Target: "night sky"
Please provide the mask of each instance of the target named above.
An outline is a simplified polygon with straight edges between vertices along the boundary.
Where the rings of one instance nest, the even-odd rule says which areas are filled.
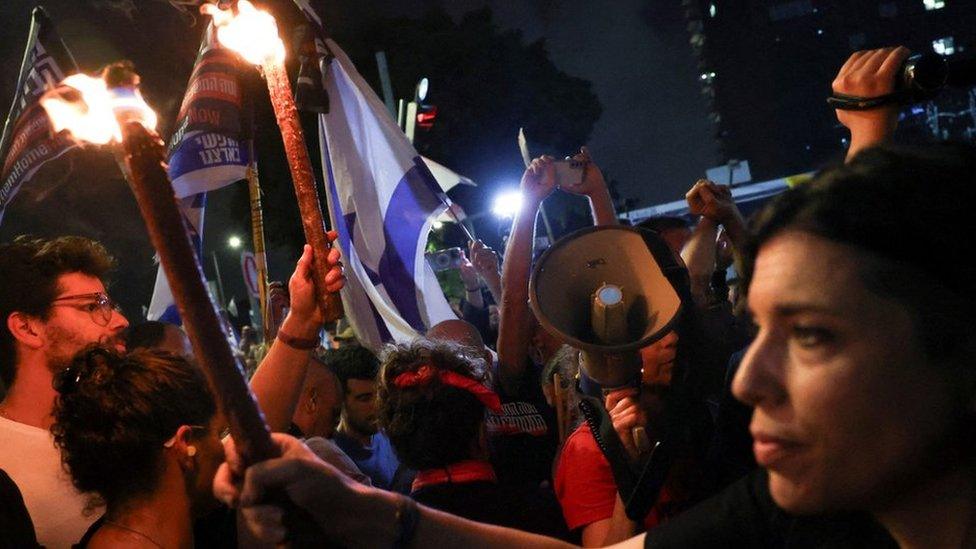
[[[582,0],[488,1],[484,0],[456,0],[440,3],[454,18],[487,5],[493,9],[496,22],[503,28],[522,30],[526,43],[543,37],[555,65],[569,75],[590,80],[604,110],[587,145],[609,178],[617,180],[622,198],[636,198],[642,206],[678,199],[706,169],[720,162],[699,91],[698,76],[679,0],[620,0],[593,2]],[[122,58],[132,59],[143,76],[143,93],[159,112],[174,112],[181,100],[199,42],[201,26],[191,27],[187,16],[163,0],[48,0],[43,3],[61,35],[83,69],[92,72],[104,64]],[[55,203],[14,203],[0,230],[0,240],[28,230],[48,234],[78,232],[116,242],[110,248],[134,269],[127,291],[147,303],[155,270],[150,258],[152,254],[131,199],[122,181],[91,181],[93,174],[62,174],[76,187],[85,186]],[[0,105],[5,111],[11,100],[23,52],[33,0],[4,0],[0,13],[5,23],[0,29]],[[347,19],[377,13],[392,16],[416,14],[438,3],[425,0],[340,1],[322,3],[326,25],[343,25]],[[207,246],[217,246],[227,239],[222,219],[241,220],[243,214],[230,211],[241,199],[221,201],[219,193],[208,202]],[[272,250],[272,274],[279,279],[286,278],[298,249]],[[236,272],[235,258],[221,256],[221,270]],[[242,286],[238,276],[224,275],[232,292]],[[167,138],[173,121],[163,118],[160,131]],[[47,214],[85,208],[83,216]],[[99,208],[87,208],[95,200],[115,200]],[[517,183],[513,181],[481,181],[488,186]],[[480,206],[461,203],[470,210]],[[106,209],[114,214],[104,219]]]
[[[544,38],[555,64],[568,74],[590,80],[604,109],[588,145],[606,172],[620,182],[622,196],[638,198],[643,206],[677,198],[707,168],[719,163],[697,80],[698,74],[689,44],[679,0],[615,0],[597,3],[585,0],[546,0],[528,1],[457,0],[440,3],[454,16],[488,5],[502,27],[523,30],[526,41]],[[45,5],[69,46],[83,65],[90,68],[118,56],[141,58],[156,50],[158,59],[170,66],[176,90],[184,84],[193,54],[181,64],[178,53],[195,51],[197,30],[189,28],[176,10],[157,0],[73,0],[46,0]],[[35,0],[6,0],[2,9],[5,24],[0,32],[0,98],[6,106],[16,75],[27,29],[27,15]],[[431,0],[378,0],[359,4],[355,9],[391,15],[406,15],[422,11],[432,4]],[[131,21],[114,36],[106,36],[105,20],[125,21],[124,15],[131,15]],[[132,34],[133,27],[156,32]],[[326,12],[335,13],[339,8],[332,6]],[[155,92],[147,85],[148,96]]]
[[[644,206],[678,199],[709,168],[720,163],[706,114],[706,106],[700,95],[699,76],[688,40],[689,36],[679,0],[613,0],[597,2],[585,0],[544,0],[526,1],[455,0],[441,3],[455,18],[472,9],[489,6],[502,27],[522,30],[527,43],[542,37],[556,66],[570,75],[590,80],[603,107],[603,114],[595,126],[589,145],[595,159],[607,174],[619,181],[621,196],[638,198]],[[370,3],[392,14],[405,15],[422,10],[433,2],[429,0],[388,0]]]

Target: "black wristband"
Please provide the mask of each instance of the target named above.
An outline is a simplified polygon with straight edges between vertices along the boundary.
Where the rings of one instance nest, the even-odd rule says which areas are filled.
[[[901,101],[904,96],[901,92],[896,92],[880,96],[870,98],[840,94],[834,94],[827,98],[827,103],[835,109],[859,111],[875,109],[882,106]]]
[[[322,343],[319,337],[311,338],[299,338],[288,334],[279,329],[277,333],[277,339],[286,345],[295,349],[302,350],[314,350]]]

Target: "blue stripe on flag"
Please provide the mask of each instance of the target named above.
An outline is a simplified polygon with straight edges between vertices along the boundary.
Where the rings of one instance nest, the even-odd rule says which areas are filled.
[[[356,215],[354,211],[347,216],[342,213],[333,172],[330,155],[323,154],[326,166],[325,170],[328,178],[329,207],[332,211],[332,218],[336,226],[332,228],[337,231],[340,248],[345,253],[352,249],[352,241],[351,237],[354,226]],[[382,342],[391,342],[393,338],[383,318],[371,300],[367,299],[373,320]],[[371,278],[376,274],[360,262]],[[327,148],[326,142],[322,139],[321,147]],[[378,284],[373,281],[374,287]]]

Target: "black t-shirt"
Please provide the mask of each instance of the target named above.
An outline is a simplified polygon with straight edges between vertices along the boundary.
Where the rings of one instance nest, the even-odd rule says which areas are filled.
[[[28,548],[39,547],[32,522],[24,503],[23,498],[17,486],[4,471],[0,469],[0,548]]]
[[[218,549],[234,549],[238,547],[236,515],[235,510],[220,504],[215,509],[194,521],[193,528],[194,546]],[[79,542],[73,546],[73,549],[82,549],[87,548],[93,536],[106,523],[104,515],[91,525]]]
[[[558,443],[555,412],[547,403],[541,387],[541,371],[538,366],[530,365],[519,382],[517,389],[509,395],[501,385],[496,367],[494,390],[498,393],[502,403],[502,411],[499,415],[490,411],[485,419],[491,460],[501,484],[515,484],[526,483],[535,485],[551,481],[553,461]]]
[[[421,504],[474,521],[517,529],[524,531],[567,540],[570,534],[566,526],[558,502],[550,490],[526,486],[502,485],[487,480],[463,483],[444,483],[426,486],[412,493],[411,497]]]
[[[727,489],[672,520],[650,531],[645,540],[645,547],[654,549],[677,548],[713,548],[736,547],[765,548],[889,548],[897,549],[897,545],[884,528],[867,514],[853,513],[800,517],[789,515],[776,505],[769,492],[767,471],[760,469],[732,484]]]

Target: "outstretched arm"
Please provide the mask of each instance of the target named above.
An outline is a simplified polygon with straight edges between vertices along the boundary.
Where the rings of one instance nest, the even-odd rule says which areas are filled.
[[[285,493],[292,502],[311,516],[330,542],[346,547],[389,547],[393,546],[471,549],[502,547],[537,549],[561,549],[575,546],[558,540],[516,530],[474,522],[412,503],[406,496],[359,485],[315,457],[303,443],[286,435],[274,434],[272,438],[281,451],[282,457],[261,462],[245,469],[231,442],[227,444],[227,462],[221,465],[214,479],[214,492],[217,498],[229,505],[241,508],[244,526],[260,540],[269,543],[283,543],[288,537],[281,509],[264,502],[270,492]],[[621,548],[643,548],[643,536],[637,536],[615,546]]]
[[[528,290],[536,217],[540,204],[555,188],[555,175],[552,157],[542,157],[534,160],[524,173],[521,182],[522,205],[514,220],[503,263],[502,286],[498,343],[497,343],[500,379],[503,387],[510,390],[517,381],[521,379],[529,362],[528,351],[532,334],[526,327],[531,325],[531,313],[528,303]]]
[[[250,386],[264,415],[269,428],[274,432],[287,431],[302,389],[309,360],[314,347],[307,348],[295,343],[295,339],[311,341],[318,338],[323,324],[323,316],[315,298],[314,284],[312,280],[312,251],[310,246],[306,245],[289,282],[290,310],[278,331],[278,335],[250,381]],[[339,249],[333,246],[327,259],[330,269],[326,277],[329,292],[337,292],[343,285],[344,281],[339,263]],[[329,238],[335,240],[335,232],[330,232]]]

